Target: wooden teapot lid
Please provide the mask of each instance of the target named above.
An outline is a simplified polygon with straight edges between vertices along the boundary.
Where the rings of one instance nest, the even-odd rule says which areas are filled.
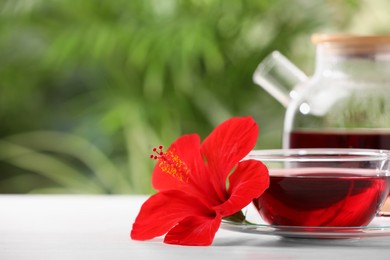
[[[387,56],[390,51],[390,35],[360,35],[338,34],[314,34],[311,38],[312,43],[318,46],[322,46],[329,51],[336,54],[357,56],[364,55],[376,55],[379,53],[386,53]]]

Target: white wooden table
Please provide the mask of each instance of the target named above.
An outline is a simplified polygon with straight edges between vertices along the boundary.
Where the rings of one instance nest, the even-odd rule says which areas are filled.
[[[390,259],[390,238],[345,239],[335,240],[287,239],[274,236],[246,234],[220,229],[217,234],[212,246],[206,247],[193,247],[166,245],[162,243],[162,237],[147,242],[132,241],[129,237],[129,231],[142,203],[148,197],[142,196],[108,196],[52,195],[0,195],[0,260],[17,259],[123,259],[131,260],[140,259],[203,259],[351,259]]]

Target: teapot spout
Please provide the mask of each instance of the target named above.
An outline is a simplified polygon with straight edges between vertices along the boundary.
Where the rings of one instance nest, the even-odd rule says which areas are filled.
[[[253,81],[264,89],[277,100],[286,108],[292,99],[296,98],[297,92],[301,85],[303,85],[299,83],[305,82],[308,78],[305,73],[298,68],[284,56],[284,55],[277,51],[274,51],[265,58],[258,66],[255,71],[253,75]]]

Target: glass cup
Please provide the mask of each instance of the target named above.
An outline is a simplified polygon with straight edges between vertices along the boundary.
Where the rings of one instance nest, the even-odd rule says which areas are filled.
[[[380,214],[380,210],[389,193],[390,187],[390,152],[382,150],[354,149],[286,149],[282,150],[254,150],[243,160],[252,159],[261,161],[269,168],[270,186],[260,197],[253,200],[254,205],[264,221],[273,225],[296,226],[328,226],[340,227],[363,226],[369,224],[374,217]]]

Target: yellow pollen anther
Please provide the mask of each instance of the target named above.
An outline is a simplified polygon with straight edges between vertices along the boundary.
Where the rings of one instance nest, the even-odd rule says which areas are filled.
[[[158,149],[156,148],[153,149],[154,155],[149,156],[153,159],[159,159],[159,164],[158,164],[160,168],[163,172],[168,174],[177,179],[181,182],[188,182],[190,173],[190,170],[186,164],[180,158],[175,152],[171,150],[164,153],[162,150],[163,146],[159,146]]]

